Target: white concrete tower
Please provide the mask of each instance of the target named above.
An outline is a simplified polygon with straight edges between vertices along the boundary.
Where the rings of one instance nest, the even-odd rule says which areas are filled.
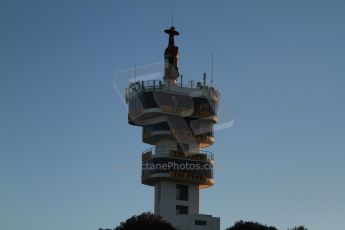
[[[177,81],[179,77],[178,66],[178,49],[175,45],[174,36],[180,34],[172,27],[165,31],[169,36],[169,43],[164,53],[165,65],[164,76],[162,80],[155,80],[131,83],[126,90],[126,98],[129,108],[128,120],[129,124],[143,127],[142,142],[155,146],[143,152],[142,157],[142,183],[154,187],[155,191],[154,208],[156,214],[161,216],[180,230],[220,230],[220,219],[209,215],[199,214],[199,190],[213,185],[213,171],[214,159],[213,154],[201,149],[214,144],[214,136],[213,127],[217,120],[217,109],[219,101],[219,92],[206,84],[206,76],[204,75],[203,82],[191,83],[184,85]]]

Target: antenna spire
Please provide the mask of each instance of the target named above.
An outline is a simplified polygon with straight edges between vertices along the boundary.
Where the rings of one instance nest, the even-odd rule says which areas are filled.
[[[214,65],[214,56],[212,52],[211,57],[211,87],[213,84],[213,79]]]
[[[136,62],[134,62],[134,76],[136,82]]]

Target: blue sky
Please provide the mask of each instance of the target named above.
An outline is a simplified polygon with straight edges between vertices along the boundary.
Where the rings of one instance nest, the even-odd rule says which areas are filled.
[[[207,149],[214,152],[216,161],[216,185],[201,193],[201,212],[221,217],[222,229],[241,219],[257,221],[284,229],[301,223],[313,230],[345,230],[343,218],[345,214],[345,89],[345,1],[296,0],[286,1],[122,1],[112,0],[90,1],[20,1],[0,0],[0,229],[52,229],[97,229],[101,227],[114,227],[122,220],[144,211],[153,211],[153,189],[140,184],[140,152],[149,147],[141,142],[141,129],[127,125],[127,114],[113,86],[112,79],[114,73],[132,67],[135,61],[138,66],[161,62],[168,37],[161,31],[170,26],[170,11],[174,10],[174,24],[181,33],[176,42],[180,49],[180,71],[188,79],[200,79],[203,72],[210,72],[211,52],[215,55],[214,83],[221,92],[221,106],[226,113],[219,116],[233,119],[234,127],[216,132],[216,144]]]

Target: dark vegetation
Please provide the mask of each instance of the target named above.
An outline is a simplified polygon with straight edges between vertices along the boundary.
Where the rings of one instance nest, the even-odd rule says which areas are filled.
[[[121,222],[119,226],[114,229],[117,230],[176,230],[171,224],[165,221],[159,216],[157,216],[151,213],[147,212],[148,213],[143,213],[139,215],[135,215],[125,221],[126,222]]]
[[[121,224],[114,229],[116,230],[176,230],[171,224],[165,221],[160,217],[148,212],[139,215],[135,215],[125,221],[120,223]],[[225,229],[228,230],[278,230],[276,227],[264,225],[260,223],[248,221],[238,221],[232,226]],[[286,230],[309,230],[303,226],[298,226],[300,227],[294,227]]]

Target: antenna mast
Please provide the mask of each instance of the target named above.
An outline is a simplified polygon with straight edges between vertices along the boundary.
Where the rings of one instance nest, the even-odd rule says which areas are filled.
[[[136,83],[136,61],[134,64],[134,77]]]
[[[212,52],[211,57],[211,87],[213,84],[213,78],[214,64],[214,56]]]

